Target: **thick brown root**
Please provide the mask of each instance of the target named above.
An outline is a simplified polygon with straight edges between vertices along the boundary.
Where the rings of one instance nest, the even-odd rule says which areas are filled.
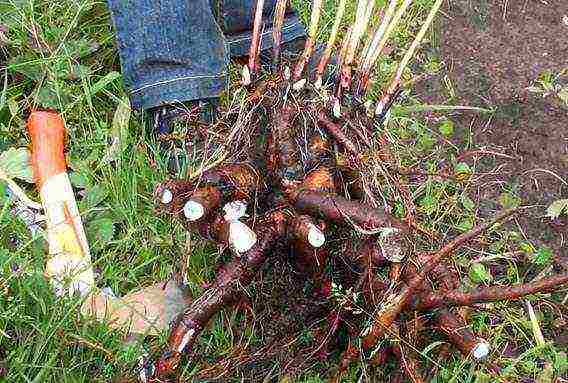
[[[283,212],[274,212],[265,217],[256,229],[258,241],[248,252],[237,256],[219,271],[213,284],[197,299],[186,309],[173,326],[171,330],[166,351],[160,359],[156,362],[154,376],[161,377],[169,375],[176,369],[183,352],[189,353],[201,332],[214,314],[234,302],[236,297],[253,279],[257,271],[265,261],[279,238],[284,237],[288,218]]]
[[[410,303],[409,307],[416,310],[429,310],[440,307],[465,306],[470,306],[479,303],[484,303],[505,300],[512,300],[536,293],[550,293],[555,291],[568,284],[568,273],[563,273],[554,276],[545,278],[528,283],[514,286],[495,286],[475,289],[469,292],[452,291],[438,292],[434,292],[413,298]]]
[[[446,309],[442,309],[437,312],[435,320],[437,328],[443,332],[463,355],[467,357],[470,356],[476,360],[482,360],[486,358],[490,351],[490,345],[484,340],[474,335],[467,327],[464,321],[459,317]]]

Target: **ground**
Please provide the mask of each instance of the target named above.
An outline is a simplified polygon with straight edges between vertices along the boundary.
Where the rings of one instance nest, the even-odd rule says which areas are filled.
[[[484,184],[478,190],[478,200],[496,200],[501,192],[512,191],[527,204],[536,207],[531,210],[531,217],[522,221],[529,237],[546,243],[554,249],[558,257],[565,257],[565,244],[567,229],[565,220],[554,224],[543,223],[543,209],[552,201],[565,197],[568,192],[568,131],[566,127],[566,98],[562,99],[554,90],[545,91],[538,81],[562,88],[568,81],[568,66],[567,61],[568,43],[564,37],[568,30],[568,4],[560,2],[453,1],[447,10],[448,14],[440,24],[440,55],[445,64],[444,71],[419,89],[420,98],[429,103],[443,103],[449,100],[457,104],[486,107],[496,111],[488,116],[457,114],[454,120],[462,134],[455,143],[459,145],[469,140],[479,146],[505,154],[511,157],[488,156],[494,160],[479,169],[484,173],[499,166],[499,171],[484,177]]]
[[[472,175],[464,182],[433,178],[409,177],[422,223],[448,237],[502,206],[522,203],[531,206],[518,222],[456,254],[455,261],[467,282],[472,259],[485,266],[496,284],[528,280],[541,273],[566,267],[567,216],[552,221],[545,216],[548,204],[568,196],[568,88],[568,4],[563,1],[472,1],[448,1],[438,24],[416,60],[411,75],[428,75],[406,94],[388,124],[399,150],[396,163],[423,171],[452,172],[457,163],[467,163]],[[106,6],[100,1],[11,1],[0,3],[0,150],[29,145],[24,122],[31,108],[40,107],[63,111],[69,131],[67,154],[77,195],[93,251],[99,286],[110,286],[118,295],[169,278],[180,269],[187,268],[190,291],[197,295],[222,258],[213,250],[189,239],[181,226],[164,217],[156,216],[151,196],[154,185],[168,176],[166,163],[155,154],[156,143],[145,133],[143,116],[135,111],[128,115],[118,106],[128,98],[121,81],[113,31]],[[79,303],[76,299],[55,300],[42,274],[45,257],[44,239],[32,237],[23,223],[10,212],[11,200],[4,200],[0,220],[0,381],[106,382],[136,375],[137,358],[145,352],[157,355],[166,337],[125,340],[125,333],[75,314]],[[218,376],[215,363],[229,363],[231,374],[220,381],[238,380],[240,376],[276,380],[282,367],[294,365],[280,381],[325,382],[325,372],[337,362],[338,354],[326,359],[312,358],[306,366],[298,362],[315,337],[314,316],[320,308],[310,286],[286,259],[266,267],[237,310],[221,313],[203,336],[198,358],[182,367],[184,378]],[[489,305],[466,313],[475,331],[489,340],[495,349],[490,361],[500,366],[505,380],[551,382],[554,373],[560,382],[567,369],[566,294],[531,298],[546,344],[536,341],[524,302]],[[457,355],[436,365],[441,339],[418,351],[437,382],[490,382],[485,365],[477,365]],[[380,62],[381,73],[390,73],[433,1],[416,1],[405,24],[396,33],[387,56]],[[310,10],[306,1],[294,1],[305,21]],[[32,185],[18,181],[34,199],[38,197]],[[442,135],[440,127],[449,121],[455,130]],[[389,374],[378,371],[376,381],[389,381]],[[333,14],[332,1],[327,1],[327,21]],[[464,111],[454,105],[485,109]],[[355,368],[345,381],[357,379]],[[435,111],[412,113],[413,108]],[[103,162],[110,154],[117,161]],[[120,144],[110,149],[114,139]]]

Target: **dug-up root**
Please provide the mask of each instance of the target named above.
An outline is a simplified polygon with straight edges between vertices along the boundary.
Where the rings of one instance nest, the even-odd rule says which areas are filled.
[[[467,290],[448,260],[462,246],[507,220],[520,210],[504,211],[450,240],[429,255],[414,250],[421,235],[415,228],[413,215],[400,220],[392,215],[388,204],[378,207],[380,185],[373,184],[362,148],[366,150],[380,146],[383,153],[389,153],[388,143],[380,138],[370,138],[373,142],[361,143],[362,134],[352,131],[346,118],[357,119],[365,132],[377,132],[400,87],[400,77],[440,5],[438,0],[377,106],[372,108],[362,100],[371,78],[371,69],[394,27],[390,23],[399,23],[410,3],[390,1],[385,10],[375,10],[373,1],[358,0],[356,26],[346,33],[339,59],[341,69],[333,84],[326,86],[321,79],[334,46],[346,2],[341,0],[331,36],[316,72],[316,83],[311,83],[311,73],[306,73],[313,49],[323,2],[314,1],[306,47],[297,62],[287,62],[280,51],[281,27],[286,1],[279,0],[276,7],[272,73],[263,73],[258,57],[263,0],[256,4],[253,39],[249,61],[243,72],[244,103],[238,112],[227,112],[222,126],[237,126],[227,136],[265,137],[260,141],[250,139],[250,145],[234,141],[235,154],[227,156],[230,160],[189,179],[168,180],[156,186],[154,198],[158,213],[177,219],[189,230],[218,245],[232,259],[217,271],[215,278],[172,324],[166,348],[152,366],[152,380],[162,381],[174,375],[184,355],[195,355],[200,349],[199,339],[214,315],[235,303],[261,270],[269,272],[272,259],[290,259],[297,271],[312,281],[331,309],[322,319],[322,337],[310,355],[321,354],[330,347],[336,347],[342,356],[329,374],[332,381],[339,381],[352,364],[360,361],[380,369],[390,358],[402,368],[398,370],[413,382],[425,381],[420,359],[415,351],[418,338],[394,332],[410,318],[427,316],[424,326],[444,337],[464,357],[484,361],[491,353],[491,345],[469,329],[466,321],[453,307],[516,299],[532,294],[553,292],[568,285],[568,274],[564,273],[513,286],[493,286]],[[348,328],[348,341],[333,341],[342,325]],[[342,285],[350,293],[332,293],[328,287],[332,281]],[[383,17],[374,28],[369,25],[373,11]],[[353,184],[373,186],[353,194]],[[338,264],[346,265],[341,271],[332,269]],[[389,177],[395,181],[398,176],[394,171]]]

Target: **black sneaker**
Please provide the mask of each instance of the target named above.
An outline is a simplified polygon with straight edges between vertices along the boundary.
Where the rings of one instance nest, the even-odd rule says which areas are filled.
[[[157,141],[159,145],[159,155],[167,165],[168,171],[177,173],[186,168],[190,159],[188,155],[188,146],[197,145],[203,139],[202,132],[206,131],[207,127],[215,122],[217,118],[217,99],[205,99],[174,104],[167,104],[147,110],[148,118],[148,127],[154,141]]]

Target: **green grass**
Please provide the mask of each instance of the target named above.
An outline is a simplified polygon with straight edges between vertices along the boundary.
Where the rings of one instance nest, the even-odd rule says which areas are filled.
[[[127,96],[122,82],[114,37],[105,3],[101,1],[63,0],[59,1],[5,0],[0,3],[0,27],[6,27],[6,42],[0,38],[0,127],[0,150],[30,145],[25,130],[25,119],[30,109],[37,107],[52,108],[63,112],[68,130],[67,154],[73,182],[90,241],[98,287],[109,286],[119,295],[170,277],[186,266],[189,286],[196,295],[204,282],[210,279],[219,257],[214,251],[198,244],[190,257],[185,257],[186,234],[180,225],[154,214],[152,199],[154,184],[168,176],[164,162],[155,153],[155,145],[145,132],[143,115],[132,112],[124,126],[112,121]],[[0,364],[8,369],[1,382],[107,382],[122,376],[134,375],[137,358],[145,352],[156,355],[165,342],[165,336],[124,342],[125,334],[78,314],[79,300],[70,298],[55,299],[43,275],[46,250],[44,239],[32,237],[21,221],[10,213],[9,201],[3,199],[0,216]],[[520,303],[497,303],[472,314],[473,328],[493,344],[496,355],[509,343],[523,352],[517,359],[495,356],[493,360],[504,368],[508,379],[543,376],[551,369],[558,374],[566,371],[566,353],[553,344],[548,330],[558,318],[553,310],[539,304],[540,322],[549,344],[536,346],[527,314]],[[426,107],[410,93],[403,107],[395,108],[390,120],[389,129],[399,166],[410,166],[420,162],[420,170],[436,172],[439,159],[448,159],[450,173],[454,171],[455,157],[465,147],[456,147],[445,140],[438,127],[412,111]],[[422,223],[440,233],[453,233],[466,230],[479,218],[469,176],[478,170],[474,167],[464,171],[463,181],[433,178],[412,188]],[[243,315],[227,312],[217,317],[199,343],[206,360],[230,355],[241,341],[230,327],[244,322]],[[381,70],[374,94],[388,78],[433,1],[417,1],[393,38],[394,55],[381,60],[378,65]],[[438,369],[437,382],[490,382],[484,367],[454,355]],[[489,252],[497,255],[529,247],[518,232],[500,228],[484,238]],[[486,265],[505,265],[505,271],[485,276],[495,283],[516,282],[548,265],[490,261]],[[433,52],[420,51],[413,69],[415,73],[438,71],[441,65],[439,57]],[[325,381],[320,369],[333,366],[334,358],[307,371],[297,381],[310,382]],[[470,260],[480,256],[473,250],[462,250],[454,259],[465,276],[471,270]],[[253,347],[264,344],[256,328],[248,322],[243,332]],[[114,136],[121,139],[115,162],[103,162]],[[189,378],[204,365],[199,363],[186,363],[182,368],[183,376]],[[422,350],[423,361],[436,360],[437,343]],[[403,215],[401,200],[386,186],[383,194],[395,201],[395,211]],[[304,21],[309,17],[309,7],[305,1],[294,0]],[[331,27],[332,2],[327,0],[323,26]],[[359,366],[354,366],[349,377],[354,380],[360,375]],[[21,185],[37,200],[33,185]],[[350,4],[350,19],[355,8]],[[491,266],[483,272],[491,273]]]

